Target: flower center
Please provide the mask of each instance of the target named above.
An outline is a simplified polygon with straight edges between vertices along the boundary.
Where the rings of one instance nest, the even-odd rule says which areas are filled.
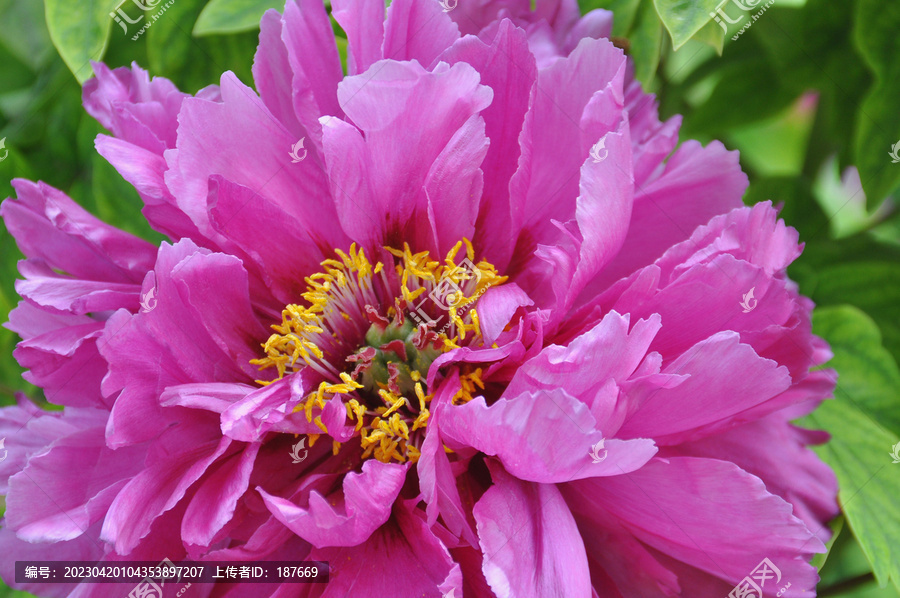
[[[321,384],[295,407],[325,433],[329,431],[320,414],[328,401],[341,401],[360,438],[364,459],[373,456],[383,462],[418,460],[429,416],[430,393],[426,381],[429,368],[438,355],[469,343],[481,336],[476,303],[487,289],[504,283],[508,278],[498,275],[493,265],[483,260],[475,264],[472,244],[464,238],[447,255],[443,263],[432,260],[429,251],[413,254],[405,244],[403,250],[385,248],[393,262],[387,269],[381,261],[372,265],[363,251],[352,245],[348,253],[335,249],[338,258],[322,261],[323,271],[306,278],[305,305],[288,304],[282,312],[282,323],[273,325],[274,334],[262,345],[267,356],[250,361],[262,369],[277,368],[277,379],[308,367],[321,375]],[[468,400],[475,389],[482,386],[479,368],[464,376],[463,388],[454,400]],[[457,262],[457,254],[465,246],[465,256]],[[341,443],[334,440],[333,449],[336,455]],[[310,447],[320,435],[311,434]]]

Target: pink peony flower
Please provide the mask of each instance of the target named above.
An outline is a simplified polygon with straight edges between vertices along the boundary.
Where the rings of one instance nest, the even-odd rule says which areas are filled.
[[[823,524],[837,512],[835,478],[806,446],[826,438],[790,424],[831,394],[835,372],[813,368],[829,360],[829,348],[810,331],[811,304],[784,275],[802,248],[769,203],[742,207],[747,179],[723,144],[678,143],[679,117],[659,122],[654,98],[642,92],[623,53],[609,42],[611,14],[596,10],[581,18],[575,1],[478,0],[448,10],[428,0],[333,0],[333,15],[348,36],[348,74],[345,78],[322,0],[289,0],[283,13],[265,13],[254,68],[256,91],[229,74],[193,98],[136,67],[110,70],[100,63],[84,89],[84,107],[113,134],[98,136],[96,147],[143,196],[148,222],[171,239],[157,249],[92,218],[60,192],[43,184],[15,181],[18,198],[3,202],[2,215],[26,257],[9,326],[23,338],[14,355],[62,412],[42,412],[24,399],[0,413],[10,457],[0,465],[8,490],[0,575],[13,586],[13,560],[317,560],[331,563],[328,585],[237,584],[196,586],[202,596],[722,597],[766,559],[778,567],[789,598],[814,596],[817,575],[809,560],[829,534]],[[131,588],[124,584],[21,585],[46,596],[123,596]]]

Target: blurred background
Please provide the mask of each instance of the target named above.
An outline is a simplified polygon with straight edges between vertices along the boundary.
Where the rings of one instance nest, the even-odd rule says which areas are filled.
[[[875,0],[579,0],[583,11],[604,7],[615,12],[614,41],[634,59],[636,77],[659,98],[663,120],[676,113],[685,115],[680,139],[722,140],[729,149],[738,149],[751,184],[744,199],[748,205],[769,199],[782,206],[782,217],[799,231],[806,250],[788,273],[815,302],[814,331],[830,342],[840,377],[834,398],[800,424],[829,431],[833,441],[815,450],[838,474],[843,514],[831,524],[834,534],[828,553],[815,559],[821,575],[819,597],[900,598],[900,466],[890,455],[900,449],[900,219],[896,198],[900,196],[900,2]],[[250,69],[257,42],[259,18],[267,8],[283,8],[283,0],[173,0],[153,26],[138,34],[141,3],[133,0],[0,0],[0,198],[12,195],[11,178],[39,179],[63,190],[99,218],[157,243],[163,239],[143,221],[139,196],[94,149],[93,140],[102,128],[82,110],[80,85],[91,75],[89,60],[101,60],[114,68],[135,62],[190,93],[215,82],[227,69],[252,86]],[[0,329],[0,403],[9,405],[20,391],[46,406],[39,390],[25,383],[11,354],[18,337]],[[18,250],[0,222],[0,319],[15,306]],[[0,585],[0,597],[28,595]],[[122,26],[109,15],[124,13]]]

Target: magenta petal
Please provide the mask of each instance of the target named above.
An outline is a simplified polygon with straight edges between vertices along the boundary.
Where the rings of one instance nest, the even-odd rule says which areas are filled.
[[[99,525],[96,525],[86,533],[72,540],[52,544],[52,553],[48,553],[48,545],[31,543],[19,539],[9,527],[4,525],[0,530],[0,553],[14,558],[0,559],[0,576],[8,586],[50,598],[68,598],[76,591],[78,586],[72,583],[28,583],[20,584],[15,582],[15,564],[16,560],[29,561],[52,560],[98,562],[103,556],[102,545],[97,538]]]
[[[801,590],[815,587],[818,580],[815,569],[807,562],[813,553],[824,551],[824,546],[801,521],[792,515],[790,505],[767,491],[762,481],[726,461],[691,458],[671,458],[666,461],[656,460],[640,470],[623,476],[574,482],[564,491],[569,502],[583,501],[582,508],[604,510],[617,519],[641,542],[688,565],[734,584],[754,570],[763,558],[769,558],[798,591],[794,596],[813,596]]]
[[[78,278],[114,282],[139,283],[152,264],[155,252],[151,244],[102,222],[90,214],[60,191],[42,183],[34,183],[16,178],[13,183],[19,199],[3,201],[0,213],[9,232],[15,237],[21,251],[28,257],[41,258],[54,267]]]
[[[92,281],[74,278],[56,273],[44,260],[32,259],[19,262],[19,269],[25,280],[16,281],[16,290],[22,297],[30,299],[39,305],[46,306],[80,315],[95,312],[111,311],[123,307],[137,311],[139,304],[140,285],[136,283],[116,283],[105,281]]]
[[[479,226],[475,233],[475,243],[486,259],[502,270],[507,264],[514,249],[513,231],[506,227],[496,227],[494,223],[510,221],[512,212],[510,203],[509,180],[516,169],[520,151],[518,138],[530,100],[532,87],[538,74],[534,58],[529,51],[525,34],[508,20],[503,20],[493,41],[487,44],[472,36],[462,38],[443,53],[439,59],[452,65],[461,62],[470,64],[480,72],[482,83],[494,89],[504,89],[482,113],[490,146],[482,167],[485,173],[484,194],[491,200],[482,202],[479,209]],[[451,15],[472,5],[467,2],[451,11]]]
[[[254,464],[260,445],[255,443],[244,446],[239,452],[229,456],[216,464],[216,468],[201,484],[188,505],[182,522],[181,537],[186,544],[209,546],[218,532],[231,520],[238,502],[247,490]]]
[[[187,95],[179,91],[170,80],[159,77],[150,78],[147,72],[134,64],[130,68],[124,67],[111,70],[103,63],[91,62],[96,77],[86,82],[83,89],[84,109],[117,137],[157,154],[161,155],[164,150],[175,146],[177,118],[182,102]]]
[[[296,434],[320,433],[321,429],[312,422],[307,421],[304,412],[294,412],[295,406],[317,386],[313,380],[318,380],[317,376],[310,375],[311,370],[305,369],[299,373],[281,379],[261,388],[252,389],[242,398],[236,401],[222,412],[221,425],[224,434],[237,440],[248,442],[255,442],[260,440],[270,431],[292,432]]]
[[[226,73],[221,80],[222,102],[212,102],[193,97],[186,100],[179,116],[179,132],[177,150],[165,153],[169,168],[164,177],[180,208],[188,214],[204,235],[217,239],[210,227],[207,205],[209,176],[220,175],[257,193],[260,201],[270,201],[296,220],[310,239],[317,241],[327,233],[330,245],[345,246],[350,242],[339,234],[338,221],[325,178],[317,159],[313,155],[298,164],[291,164],[290,149],[298,140],[274,118],[260,99],[231,73]]]
[[[464,176],[469,180],[462,185],[471,192],[480,189],[478,167],[484,156],[485,141],[477,113],[491,103],[491,89],[479,84],[479,74],[468,65],[440,66],[430,73],[417,64],[383,61],[362,75],[345,78],[339,87],[338,96],[347,115],[365,136],[361,135],[345,123],[327,121],[324,137],[327,168],[341,221],[346,232],[370,250],[384,244],[402,246],[402,239],[445,254],[459,239],[442,238],[438,248],[434,233],[445,237],[471,228],[480,197],[466,198],[464,210],[451,210],[447,200],[432,189],[433,200],[429,201],[427,188],[432,178],[443,179],[445,169],[459,167],[452,161],[462,158],[467,162]],[[413,223],[433,218],[442,228],[436,232]],[[474,132],[475,136],[469,141],[456,137],[461,129]],[[462,152],[460,156],[452,155],[453,147]],[[416,153],[407,152],[408,147],[416,147]]]
[[[647,319],[637,321],[629,332],[630,315],[621,315],[612,310],[596,325],[564,346],[552,345],[544,348],[539,355],[523,364],[515,374],[505,392],[505,396],[514,396],[527,391],[550,391],[559,387],[590,406],[598,389],[609,379],[621,384],[629,378],[643,361],[651,343],[661,327],[660,317],[654,315]]]
[[[579,194],[579,169],[589,156],[589,151],[603,133],[617,126],[622,108],[601,114],[590,114],[587,122],[581,123],[585,110],[595,93],[611,85],[612,96],[618,98],[621,107],[625,62],[622,52],[606,40],[583,40],[572,54],[539,72],[536,88],[532,93],[532,104],[528,111],[520,140],[522,151],[518,169],[510,181],[510,192],[518,205],[514,205],[514,228],[525,228],[540,242],[555,240],[556,230],[551,220],[566,222],[575,216],[575,199]],[[616,157],[623,164],[630,162],[630,158]],[[608,126],[604,132],[598,123],[602,120]]]
[[[383,56],[387,59],[402,61],[415,60],[427,68],[431,66],[444,49],[452,45],[460,37],[458,28],[438,2],[421,2],[417,0],[394,0],[389,5],[384,26]],[[423,31],[427,25],[427,34]]]
[[[5,522],[21,539],[31,542],[57,542],[77,538],[91,526],[102,519],[113,500],[129,478],[139,472],[146,449],[131,447],[115,451],[108,448],[105,443],[102,417],[94,427],[56,440],[47,451],[31,458],[24,470],[11,478]]]
[[[604,440],[605,460],[595,463],[590,456],[591,448],[603,438],[588,407],[559,388],[535,393],[523,394],[511,399],[500,399],[488,408],[481,396],[461,406],[447,406],[442,416],[441,431],[444,436],[461,444],[498,457],[507,471],[520,479],[545,483],[555,483],[596,476],[613,476],[637,469],[651,459],[657,450],[652,440],[644,439],[630,441]]]
[[[145,205],[142,212],[153,228],[175,240],[186,237],[198,240],[203,238],[196,226],[179,207],[165,184],[164,176],[168,167],[163,156],[154,153],[125,141],[104,135],[98,135],[95,141],[96,149],[119,173],[124,179],[133,185],[138,192]]]
[[[562,496],[554,485],[523,482],[509,475],[496,465],[491,470],[494,483],[474,506],[480,543],[484,556],[483,570],[488,583],[498,596],[535,596],[561,598],[591,596],[590,576],[583,542],[574,520]]]
[[[300,123],[294,110],[293,99],[293,74],[289,60],[287,49],[282,38],[283,28],[282,15],[273,9],[269,9],[263,14],[260,24],[259,44],[254,58],[252,70],[255,84],[261,99],[272,115],[294,135],[300,138],[304,133],[304,128]]]
[[[110,507],[103,525],[102,539],[115,544],[117,553],[124,555],[132,551],[141,539],[147,535],[154,520],[171,509],[181,500],[188,488],[204,474],[209,466],[227,450],[232,441],[227,438],[212,440],[192,436],[191,445],[183,444],[178,452],[148,461],[147,466],[122,489]]]
[[[787,370],[774,362],[760,358],[749,346],[740,343],[737,333],[718,333],[702,342],[668,365],[662,372],[691,376],[674,388],[658,388],[651,386],[637,386],[629,395],[629,415],[618,434],[627,437],[653,437],[661,444],[676,444],[700,435],[695,430],[719,422],[725,425],[734,425],[730,420],[737,414],[770,399],[788,388],[791,383]]]
[[[434,525],[439,516],[450,531],[458,536],[463,536],[472,545],[477,544],[477,539],[466,516],[449,459],[444,449],[441,433],[441,420],[444,410],[460,387],[458,380],[453,383],[445,382],[437,392],[431,404],[428,433],[422,445],[420,457],[416,464],[415,469],[419,479],[419,488],[426,505],[427,525]]]
[[[747,177],[740,169],[737,152],[728,152],[720,142],[712,142],[704,149],[697,141],[687,141],[669,158],[662,174],[655,180],[644,185],[635,196],[628,236],[618,256],[604,271],[596,282],[598,289],[609,284],[660,257],[666,249],[688,237],[696,227],[707,223],[712,217],[742,206],[741,198],[748,183]]]
[[[532,301],[525,292],[514,283],[509,283],[501,286],[488,289],[477,303],[477,310],[483,339],[486,346],[492,345],[498,338],[519,308],[534,305]]]
[[[349,75],[355,75],[366,71],[373,64],[383,57],[382,48],[384,37],[384,27],[385,5],[383,0],[332,0],[332,15],[346,33],[348,41],[348,48],[347,59]]]
[[[331,24],[322,0],[296,0],[285,5],[282,36],[287,52],[290,68],[293,73],[292,92],[294,111],[301,125],[312,134],[317,147],[321,150],[321,126],[317,120],[321,115],[344,116],[337,101],[337,87],[343,76],[341,64]],[[315,56],[315,60],[310,60],[309,56]]]
[[[344,598],[349,595],[358,598],[381,598],[388,595],[442,598],[462,589],[462,576],[459,565],[454,563],[447,548],[413,509],[401,502],[394,511],[394,520],[373,533],[370,541],[356,546],[313,550],[309,558],[329,561],[331,566],[329,581],[320,598]]]
[[[287,499],[271,495],[261,488],[257,488],[270,512],[281,522],[299,536],[317,547],[334,546],[355,546],[366,541],[378,527],[385,523],[390,515],[392,506],[405,480],[408,465],[388,464],[373,460],[366,460],[363,465],[361,473],[351,473],[344,476],[343,489],[327,499],[315,491],[309,494],[307,507],[300,506]]]

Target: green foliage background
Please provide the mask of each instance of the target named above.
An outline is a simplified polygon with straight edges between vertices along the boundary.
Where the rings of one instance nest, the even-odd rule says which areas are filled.
[[[634,59],[637,78],[660,97],[662,116],[685,115],[681,138],[722,139],[728,147],[741,150],[741,162],[751,181],[746,204],[770,199],[783,205],[782,217],[799,230],[807,248],[789,274],[815,302],[814,330],[830,342],[840,377],[835,397],[802,423],[830,431],[833,441],[817,450],[838,474],[843,515],[831,524],[836,533],[827,553],[816,559],[822,578],[818,596],[871,598],[900,596],[900,464],[892,464],[889,451],[900,439],[900,219],[895,200],[900,194],[900,163],[892,163],[889,152],[900,139],[900,2],[875,0],[778,0],[763,10],[763,0],[741,0],[748,12],[730,0],[580,0],[583,11],[603,7],[615,12],[614,35]],[[0,135],[10,153],[0,164],[0,197],[13,195],[9,180],[18,177],[44,181],[63,190],[100,218],[151,240],[162,240],[142,219],[138,194],[93,149],[93,139],[102,129],[81,107],[80,84],[90,76],[90,60],[102,60],[114,68],[134,61],[191,93],[217,81],[221,73],[230,69],[249,85],[259,17],[268,8],[282,8],[282,0],[178,0],[135,42],[135,24],[125,36],[108,14],[120,6],[134,18],[141,16],[133,4],[119,0],[0,0]],[[18,338],[0,329],[0,402],[8,405],[19,390],[41,401],[40,391],[24,382],[11,353]],[[18,302],[13,286],[19,252],[0,223],[0,319]],[[725,32],[709,15],[719,7],[737,23]],[[0,596],[28,596],[0,584]],[[850,166],[858,169],[862,192],[847,173]]]

